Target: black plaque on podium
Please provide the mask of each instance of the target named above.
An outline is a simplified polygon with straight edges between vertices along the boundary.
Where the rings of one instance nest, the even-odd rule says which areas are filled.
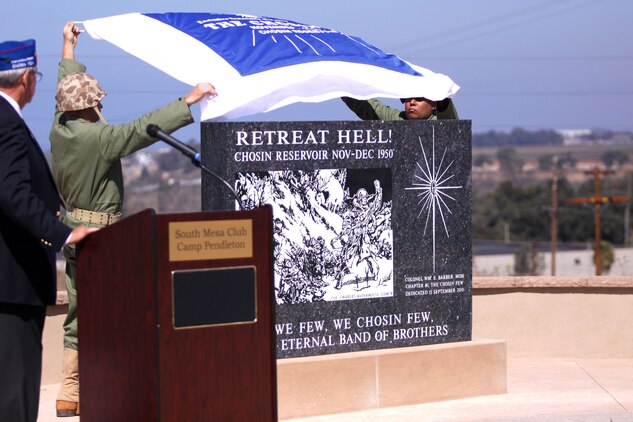
[[[250,266],[246,267],[181,271],[173,272],[173,305],[174,327],[178,329],[201,327],[230,324],[253,323],[257,321],[256,267]]]

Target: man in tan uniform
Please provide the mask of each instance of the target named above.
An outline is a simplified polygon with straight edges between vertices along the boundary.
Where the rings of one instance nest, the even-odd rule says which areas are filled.
[[[200,83],[184,96],[127,124],[108,125],[101,113],[101,100],[107,95],[101,88],[95,78],[85,73],[86,67],[75,59],[74,50],[81,30],[69,21],[63,29],[64,43],[58,75],[58,86],[56,94],[56,111],[50,135],[53,174],[69,210],[63,217],[63,222],[72,228],[81,224],[91,227],[103,227],[118,221],[121,215],[123,198],[123,179],[121,158],[157,142],[146,133],[147,124],[157,124],[168,134],[194,121],[189,106],[198,102],[206,95],[216,95],[215,88],[210,83]],[[78,353],[76,306],[76,257],[74,247],[64,247],[66,262],[66,281],[69,299],[69,309],[64,325],[64,347],[63,378],[56,405],[57,416],[74,416],[79,414]]]

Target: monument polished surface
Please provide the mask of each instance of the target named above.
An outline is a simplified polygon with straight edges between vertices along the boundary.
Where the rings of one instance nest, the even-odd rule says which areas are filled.
[[[204,164],[230,183],[247,209],[269,203],[273,208],[273,226],[276,316],[275,329],[278,358],[295,357],[466,341],[471,340],[472,284],[471,200],[471,122],[466,120],[434,121],[229,122],[202,123],[202,159]],[[202,207],[204,211],[234,209],[238,205],[225,186],[203,172]]]

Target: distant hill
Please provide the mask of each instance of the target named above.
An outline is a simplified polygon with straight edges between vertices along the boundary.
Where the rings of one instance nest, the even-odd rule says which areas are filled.
[[[530,131],[520,128],[515,128],[510,133],[503,132],[491,131],[473,134],[472,139],[473,147],[512,147],[546,145],[548,146],[567,145],[579,145],[602,144],[620,145],[633,144],[633,133],[593,129],[573,130],[544,130]]]

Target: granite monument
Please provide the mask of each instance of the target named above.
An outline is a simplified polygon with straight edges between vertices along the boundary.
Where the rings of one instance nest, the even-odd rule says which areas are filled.
[[[245,208],[268,204],[273,206],[276,320],[275,329],[278,358],[295,357],[463,341],[471,340],[472,282],[471,216],[471,123],[467,120],[431,121],[211,122],[202,124],[202,162],[232,185]],[[202,207],[205,211],[235,209],[239,204],[225,186],[207,174],[202,175]]]

